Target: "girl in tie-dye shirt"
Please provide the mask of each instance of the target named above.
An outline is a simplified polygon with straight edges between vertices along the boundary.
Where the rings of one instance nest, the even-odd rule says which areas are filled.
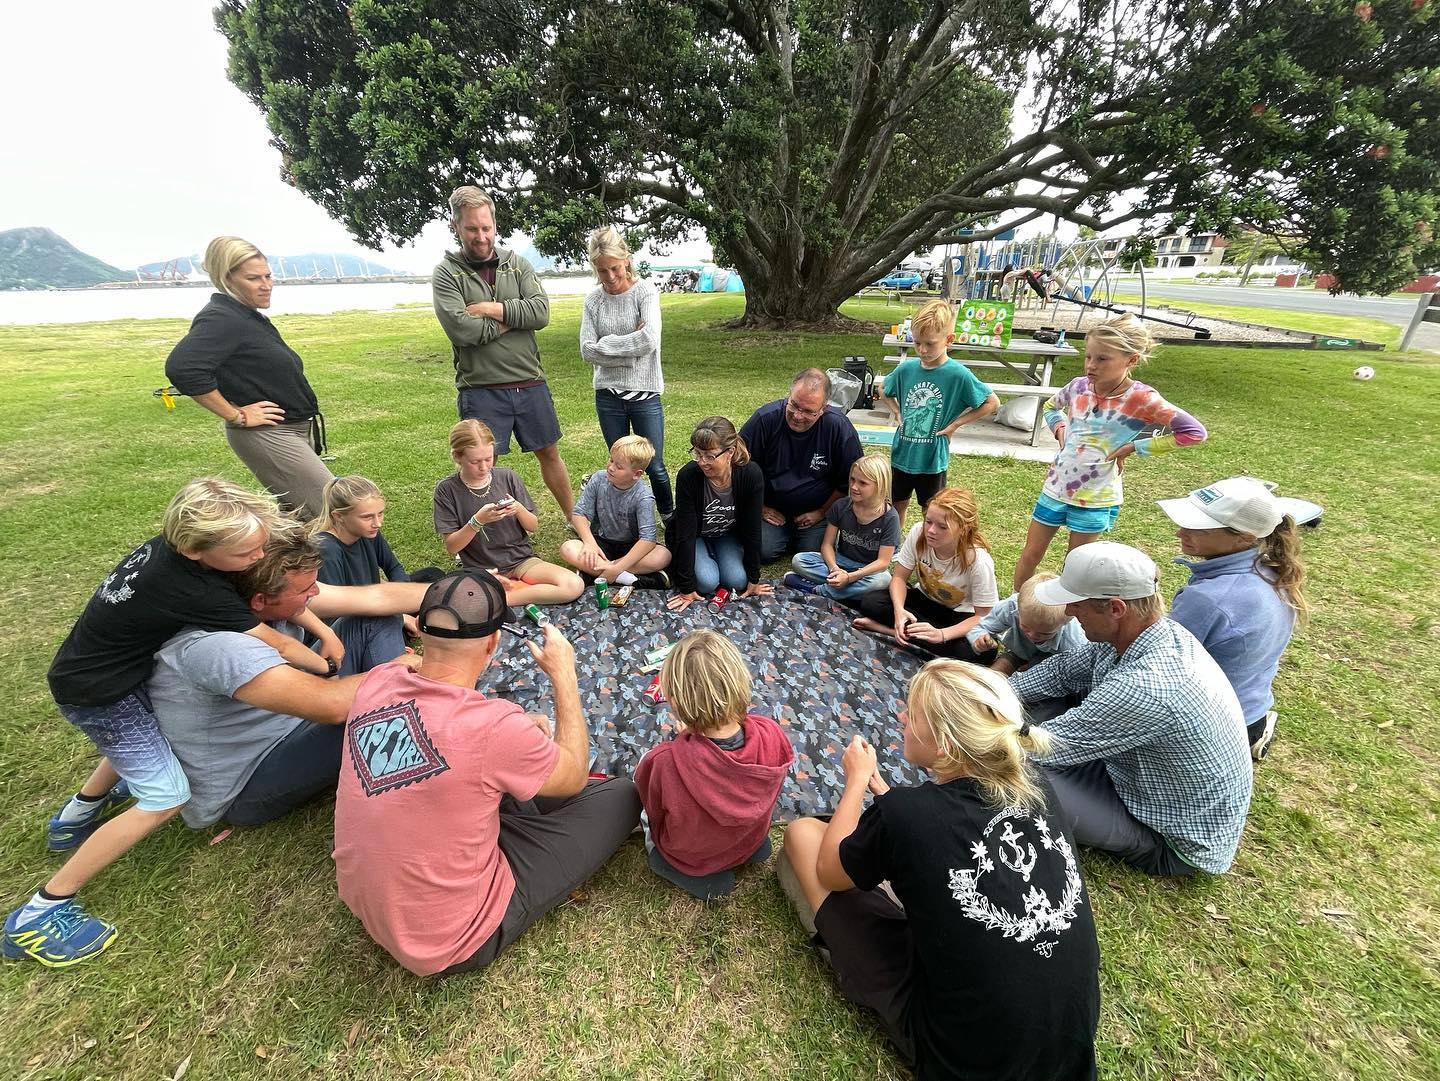
[[[1068,528],[1070,549],[1093,540],[1112,527],[1123,501],[1122,463],[1130,454],[1153,455],[1204,442],[1208,432],[1194,417],[1170,404],[1153,388],[1132,378],[1131,371],[1151,356],[1155,342],[1146,326],[1133,315],[1124,315],[1086,332],[1085,375],[1072,380],[1044,405],[1046,422],[1061,445],[1036,504],[1015,576],[1016,591],[1032,575],[1061,526]],[[1165,434],[1146,434],[1159,429]]]

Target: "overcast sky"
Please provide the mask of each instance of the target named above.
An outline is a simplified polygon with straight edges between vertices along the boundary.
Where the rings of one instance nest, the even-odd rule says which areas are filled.
[[[239,234],[273,255],[319,250],[360,251],[355,241],[319,207],[280,179],[280,161],[260,112],[226,79],[226,40],[213,28],[212,5],[204,0],[143,0],[137,3],[66,0],[49,4],[12,3],[0,2],[0,40],[6,44],[0,71],[0,99],[6,106],[0,125],[0,229],[46,225],[82,250],[121,268],[202,252],[209,239],[218,234]],[[413,247],[385,250],[379,261],[401,269],[427,273],[449,241],[443,222],[429,226]],[[698,258],[707,245],[686,245],[685,258]]]

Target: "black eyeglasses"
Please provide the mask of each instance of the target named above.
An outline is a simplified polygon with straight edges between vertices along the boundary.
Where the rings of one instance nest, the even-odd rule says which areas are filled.
[[[690,454],[691,458],[698,463],[709,464],[714,462],[733,450],[733,447],[720,450],[712,453],[708,453],[692,447]]]

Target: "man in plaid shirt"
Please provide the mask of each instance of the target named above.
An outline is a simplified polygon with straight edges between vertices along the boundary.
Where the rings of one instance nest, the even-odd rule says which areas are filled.
[[[1052,751],[1038,760],[1046,768],[1063,815],[1070,821],[1076,839],[1153,875],[1187,875],[1199,870],[1217,874],[1227,871],[1238,847],[1251,795],[1252,770],[1242,709],[1226,676],[1190,632],[1165,616],[1155,563],[1137,549],[1111,542],[1093,542],[1070,551],[1060,577],[1035,588],[1038,602],[1063,605],[1084,629],[1089,645],[1056,655],[1011,678],[1012,688],[1026,706],[1046,700],[1081,697],[1080,703],[1044,723],[1054,738]]]

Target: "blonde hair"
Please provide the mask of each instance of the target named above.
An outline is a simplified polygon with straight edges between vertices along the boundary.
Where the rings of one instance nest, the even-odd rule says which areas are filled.
[[[734,449],[731,463],[732,469],[740,467],[751,461],[747,445],[739,435],[731,421],[721,416],[711,416],[703,419],[698,423],[691,437],[692,448],[711,453]]]
[[[1271,585],[1282,600],[1296,612],[1297,621],[1303,626],[1308,620],[1310,606],[1303,591],[1306,574],[1300,555],[1299,533],[1293,516],[1285,515],[1280,524],[1266,537],[1259,540],[1256,561],[1257,565],[1268,569],[1275,575]]]
[[[313,525],[312,532],[316,533],[333,529],[337,524],[336,517],[350,511],[363,499],[385,499],[378,486],[368,479],[358,474],[332,478],[323,488],[323,512]]]
[[[254,258],[266,258],[260,250],[248,241],[234,236],[220,236],[211,240],[206,249],[203,261],[204,267],[215,288],[236,300],[240,300],[228,282],[229,276],[243,263]]]
[[[236,589],[245,599],[255,596],[274,596],[284,589],[288,575],[299,572],[316,571],[322,566],[324,557],[323,549],[308,527],[292,518],[283,515],[267,538],[262,558],[249,568],[235,576]]]
[[[874,484],[882,504],[887,505],[891,503],[892,485],[892,474],[889,459],[884,456],[876,454],[868,454],[856,460],[851,467],[851,475],[857,473]]]
[[[1049,572],[1041,572],[1034,575],[1022,584],[1017,594],[1017,604],[1019,617],[1026,622],[1046,630],[1057,629],[1069,619],[1062,604],[1057,605],[1041,603],[1035,596],[1036,587],[1043,582],[1057,579],[1056,575]]]
[[[1166,602],[1157,585],[1156,592],[1145,598],[1123,599],[1127,612],[1147,623],[1153,622],[1163,617],[1166,613]],[[1086,602],[1094,606],[1108,606],[1113,598],[1091,598]]]
[[[927,723],[938,753],[934,769],[938,775],[965,776],[975,780],[988,803],[998,807],[1019,806],[1035,811],[1045,806],[1044,791],[1026,755],[1047,753],[1053,743],[1048,731],[1027,725],[1022,707],[1007,679],[993,670],[953,659],[937,659],[926,664],[910,681],[907,694],[907,707]]]
[[[655,452],[654,446],[647,438],[631,434],[618,439],[610,446],[610,455],[625,462],[633,469],[645,469],[653,459]]]
[[[924,333],[928,329],[939,334],[953,334],[955,322],[955,312],[944,299],[934,298],[923,304],[911,319],[912,334]]]
[[[481,421],[472,419],[458,421],[451,429],[449,439],[452,458],[457,458],[466,450],[481,446],[492,446],[496,443],[493,433],[489,427]]]
[[[956,556],[962,571],[970,567],[972,549],[983,548],[988,551],[990,546],[980,530],[978,520],[978,505],[971,492],[957,487],[951,487],[940,490],[930,501],[925,509],[937,508],[944,513],[957,538]],[[923,556],[927,548],[922,524],[916,543],[917,556]]]
[[[493,217],[494,211],[494,202],[488,194],[477,186],[469,185],[463,185],[454,190],[448,200],[452,223],[458,223],[463,210],[474,208],[490,208]]]
[[[219,478],[208,477],[193,480],[180,489],[167,506],[163,522],[163,535],[170,547],[181,552],[197,552],[232,546],[251,537],[258,529],[268,533],[279,526],[282,518],[274,496],[254,492]]]
[[[1085,340],[1087,344],[1092,340],[1111,346],[1128,358],[1133,356],[1137,358],[1129,364],[1133,368],[1150,360],[1155,352],[1156,341],[1148,327],[1134,315],[1128,313],[1100,324],[1086,331]]]
[[[717,730],[728,724],[741,721],[748,712],[751,699],[751,675],[738,649],[724,636],[709,630],[699,630],[682,638],[665,660],[660,673],[660,686],[675,715],[687,728],[703,733]]]
[[[627,277],[633,281],[636,277],[636,273],[631,250],[619,232],[612,226],[603,226],[590,233],[587,240],[587,253],[592,266],[601,258],[618,259],[625,262]]]

